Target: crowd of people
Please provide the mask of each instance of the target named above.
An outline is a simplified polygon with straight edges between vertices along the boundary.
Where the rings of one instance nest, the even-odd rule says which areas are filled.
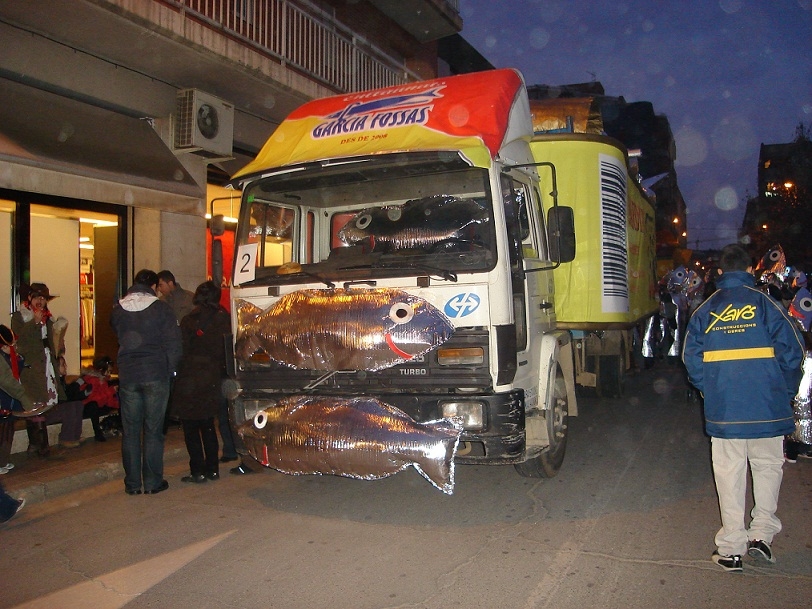
[[[64,333],[68,323],[61,317],[54,318],[48,305],[56,297],[43,282],[21,286],[21,307],[12,314],[11,326],[0,326],[0,476],[15,468],[10,458],[17,420],[25,420],[29,440],[28,455],[47,459],[51,453],[47,426],[60,423],[59,448],[72,449],[81,446],[83,418],[91,419],[95,442],[106,442],[108,434],[121,433],[125,491],[128,495],[155,494],[170,488],[163,474],[164,441],[170,419],[180,420],[189,457],[190,475],[182,477],[182,482],[199,483],[218,480],[220,464],[239,460],[239,440],[229,424],[228,405],[219,388],[226,375],[225,335],[230,333],[230,314],[220,305],[221,287],[209,280],[199,285],[194,293],[182,288],[170,271],[141,270],[135,275],[133,284],[112,309],[111,324],[120,344],[116,360],[101,354],[74,379],[68,379],[65,358]],[[9,497],[0,484],[0,523],[9,520],[24,506],[24,500]],[[252,474],[253,470],[243,461],[229,470],[236,475]]]

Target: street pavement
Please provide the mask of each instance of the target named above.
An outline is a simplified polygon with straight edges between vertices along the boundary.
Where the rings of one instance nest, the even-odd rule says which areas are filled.
[[[119,440],[57,453],[50,461],[28,460],[3,478],[6,485],[34,502],[0,531],[0,572],[21,575],[3,580],[0,609],[91,607],[98,609],[162,607],[198,609],[447,609],[452,608],[595,609],[715,609],[728,606],[784,608],[807,606],[812,574],[812,460],[785,465],[779,513],[785,527],[774,543],[778,563],[769,566],[745,557],[745,573],[728,574],[709,561],[719,517],[699,402],[688,398],[680,368],[659,361],[655,368],[628,378],[626,397],[606,400],[582,395],[579,416],[571,419],[566,462],[553,480],[522,479],[511,467],[458,466],[453,496],[442,494],[411,469],[379,481],[362,481],[332,476],[287,476],[262,467],[252,476],[224,476],[214,484],[182,484],[188,465],[180,429],[171,429],[167,437],[166,474],[171,489],[156,496],[127,497],[123,492]]]

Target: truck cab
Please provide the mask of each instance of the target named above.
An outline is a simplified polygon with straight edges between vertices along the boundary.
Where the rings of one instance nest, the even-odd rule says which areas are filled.
[[[522,75],[513,70],[494,70],[312,101],[296,111],[274,132],[257,158],[232,180],[243,191],[235,246],[232,297],[233,354],[229,398],[234,423],[239,424],[286,396],[307,394],[337,397],[372,396],[398,408],[419,422],[457,416],[464,426],[456,459],[458,463],[513,464],[522,475],[554,476],[564,459],[568,416],[576,413],[570,332],[556,328],[554,268],[567,257],[567,210],[556,206],[544,214],[541,191],[551,192],[553,185],[541,183],[529,145],[533,129]],[[401,291],[426,301],[454,327],[450,338],[419,356],[380,366],[352,367],[325,364],[323,355],[290,359],[261,341],[267,328],[260,327],[256,311],[267,311],[285,297],[298,292],[314,298],[341,292],[352,309],[352,296],[379,289]],[[370,319],[342,316],[343,325],[303,311],[288,334],[330,335],[346,349],[368,338]],[[313,340],[291,341],[295,349],[308,350]],[[249,350],[241,348],[249,334],[259,347]]]

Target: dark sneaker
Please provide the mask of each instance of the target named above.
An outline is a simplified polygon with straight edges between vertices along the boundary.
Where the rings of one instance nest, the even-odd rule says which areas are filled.
[[[753,540],[748,543],[748,555],[753,558],[765,560],[770,563],[774,563],[775,559],[772,553],[770,544],[762,540]]]
[[[7,522],[16,516],[22,509],[25,505],[26,501],[25,498],[20,498],[16,500],[17,506],[15,510],[11,515],[4,519],[0,521],[1,524]]]
[[[725,571],[732,572],[740,572],[743,570],[742,559],[741,555],[731,555],[731,556],[719,554],[718,552],[714,551],[711,558],[713,562],[722,567]]]
[[[185,483],[205,483],[207,480],[206,476],[202,474],[193,474],[191,475],[185,476],[181,478],[181,481]]]

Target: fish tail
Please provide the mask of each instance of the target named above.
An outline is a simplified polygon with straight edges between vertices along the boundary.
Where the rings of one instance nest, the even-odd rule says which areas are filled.
[[[416,460],[413,467],[433,485],[444,493],[449,495],[453,494],[454,482],[454,458],[456,454],[462,429],[460,425],[450,421],[445,420],[426,424],[431,426],[438,437],[433,447],[443,450],[429,451],[436,454],[424,454]]]

